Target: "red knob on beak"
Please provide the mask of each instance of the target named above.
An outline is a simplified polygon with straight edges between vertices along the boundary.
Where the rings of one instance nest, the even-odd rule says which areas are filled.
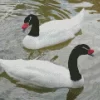
[[[90,49],[88,51],[88,55],[92,55],[94,52],[94,50]]]
[[[29,24],[28,23],[24,23],[22,26],[23,31],[25,31],[25,29],[29,27]]]

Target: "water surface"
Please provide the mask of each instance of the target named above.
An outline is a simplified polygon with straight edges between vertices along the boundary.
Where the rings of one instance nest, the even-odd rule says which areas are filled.
[[[20,58],[25,59],[34,59],[35,57],[40,56],[40,58],[38,59],[48,60],[53,62],[57,64],[65,66],[67,69],[68,58],[70,53],[74,46],[75,46],[80,43],[85,43],[95,50],[95,57],[91,58],[92,57],[84,56],[80,57],[78,61],[79,65],[79,68],[85,79],[85,81],[84,88],[76,89],[67,89],[69,88],[55,90],[51,90],[45,89],[39,90],[25,86],[18,85],[17,82],[4,73],[0,76],[0,100],[100,100],[100,83],[100,66],[100,34],[100,5],[99,7],[100,1],[98,0],[86,0],[74,0],[0,0],[0,58],[5,59],[16,59]],[[67,41],[58,45],[46,48],[39,50],[30,50],[23,48],[22,44],[22,40],[25,36],[29,30],[28,29],[26,33],[22,33],[21,26],[26,15],[30,14],[31,13],[35,14],[39,17],[40,23],[41,24],[51,20],[62,19],[69,18],[77,14],[84,7],[86,11],[84,20],[82,24],[82,28],[80,32],[78,33],[74,39]],[[44,53],[44,55],[41,54]]]

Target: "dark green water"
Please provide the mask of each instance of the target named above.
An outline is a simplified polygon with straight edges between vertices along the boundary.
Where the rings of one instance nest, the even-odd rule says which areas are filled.
[[[0,76],[0,100],[100,100],[100,47],[100,0],[47,0],[0,0],[0,58],[5,59],[16,59],[20,58],[27,59],[33,59],[43,53],[45,54],[38,59],[48,60],[53,62],[57,64],[64,65],[66,68],[69,55],[74,46],[80,43],[85,43],[95,50],[95,57],[93,58],[87,56],[83,56],[79,58],[79,68],[85,79],[85,81],[84,88],[78,89],[67,89],[69,88],[55,90],[51,90],[45,89],[39,90],[25,86],[18,85],[16,81],[12,79],[4,73]],[[47,48],[46,48],[39,50],[28,50],[22,47],[22,40],[25,36],[29,30],[28,29],[26,33],[22,33],[21,26],[25,17],[25,16],[31,13],[35,14],[39,17],[40,23],[41,24],[48,21],[52,20],[59,19],[69,18],[77,14],[84,7],[86,11],[84,20],[82,24],[82,28],[81,32],[78,33],[75,38],[64,43],[54,46]]]

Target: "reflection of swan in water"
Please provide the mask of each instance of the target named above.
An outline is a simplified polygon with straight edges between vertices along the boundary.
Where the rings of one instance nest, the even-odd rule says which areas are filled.
[[[67,100],[75,100],[79,94],[83,91],[84,88],[83,87],[81,88],[71,89],[70,88],[68,93],[66,99]]]

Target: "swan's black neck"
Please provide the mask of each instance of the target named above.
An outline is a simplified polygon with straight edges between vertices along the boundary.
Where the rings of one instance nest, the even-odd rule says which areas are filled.
[[[33,20],[31,29],[28,35],[35,37],[39,36],[39,20],[37,19],[35,20]]]
[[[77,50],[73,50],[71,54],[70,55],[68,63],[68,67],[70,72],[71,80],[76,81],[80,80],[82,76],[81,75],[78,69],[77,63],[78,57],[81,55],[77,53],[79,52]]]

